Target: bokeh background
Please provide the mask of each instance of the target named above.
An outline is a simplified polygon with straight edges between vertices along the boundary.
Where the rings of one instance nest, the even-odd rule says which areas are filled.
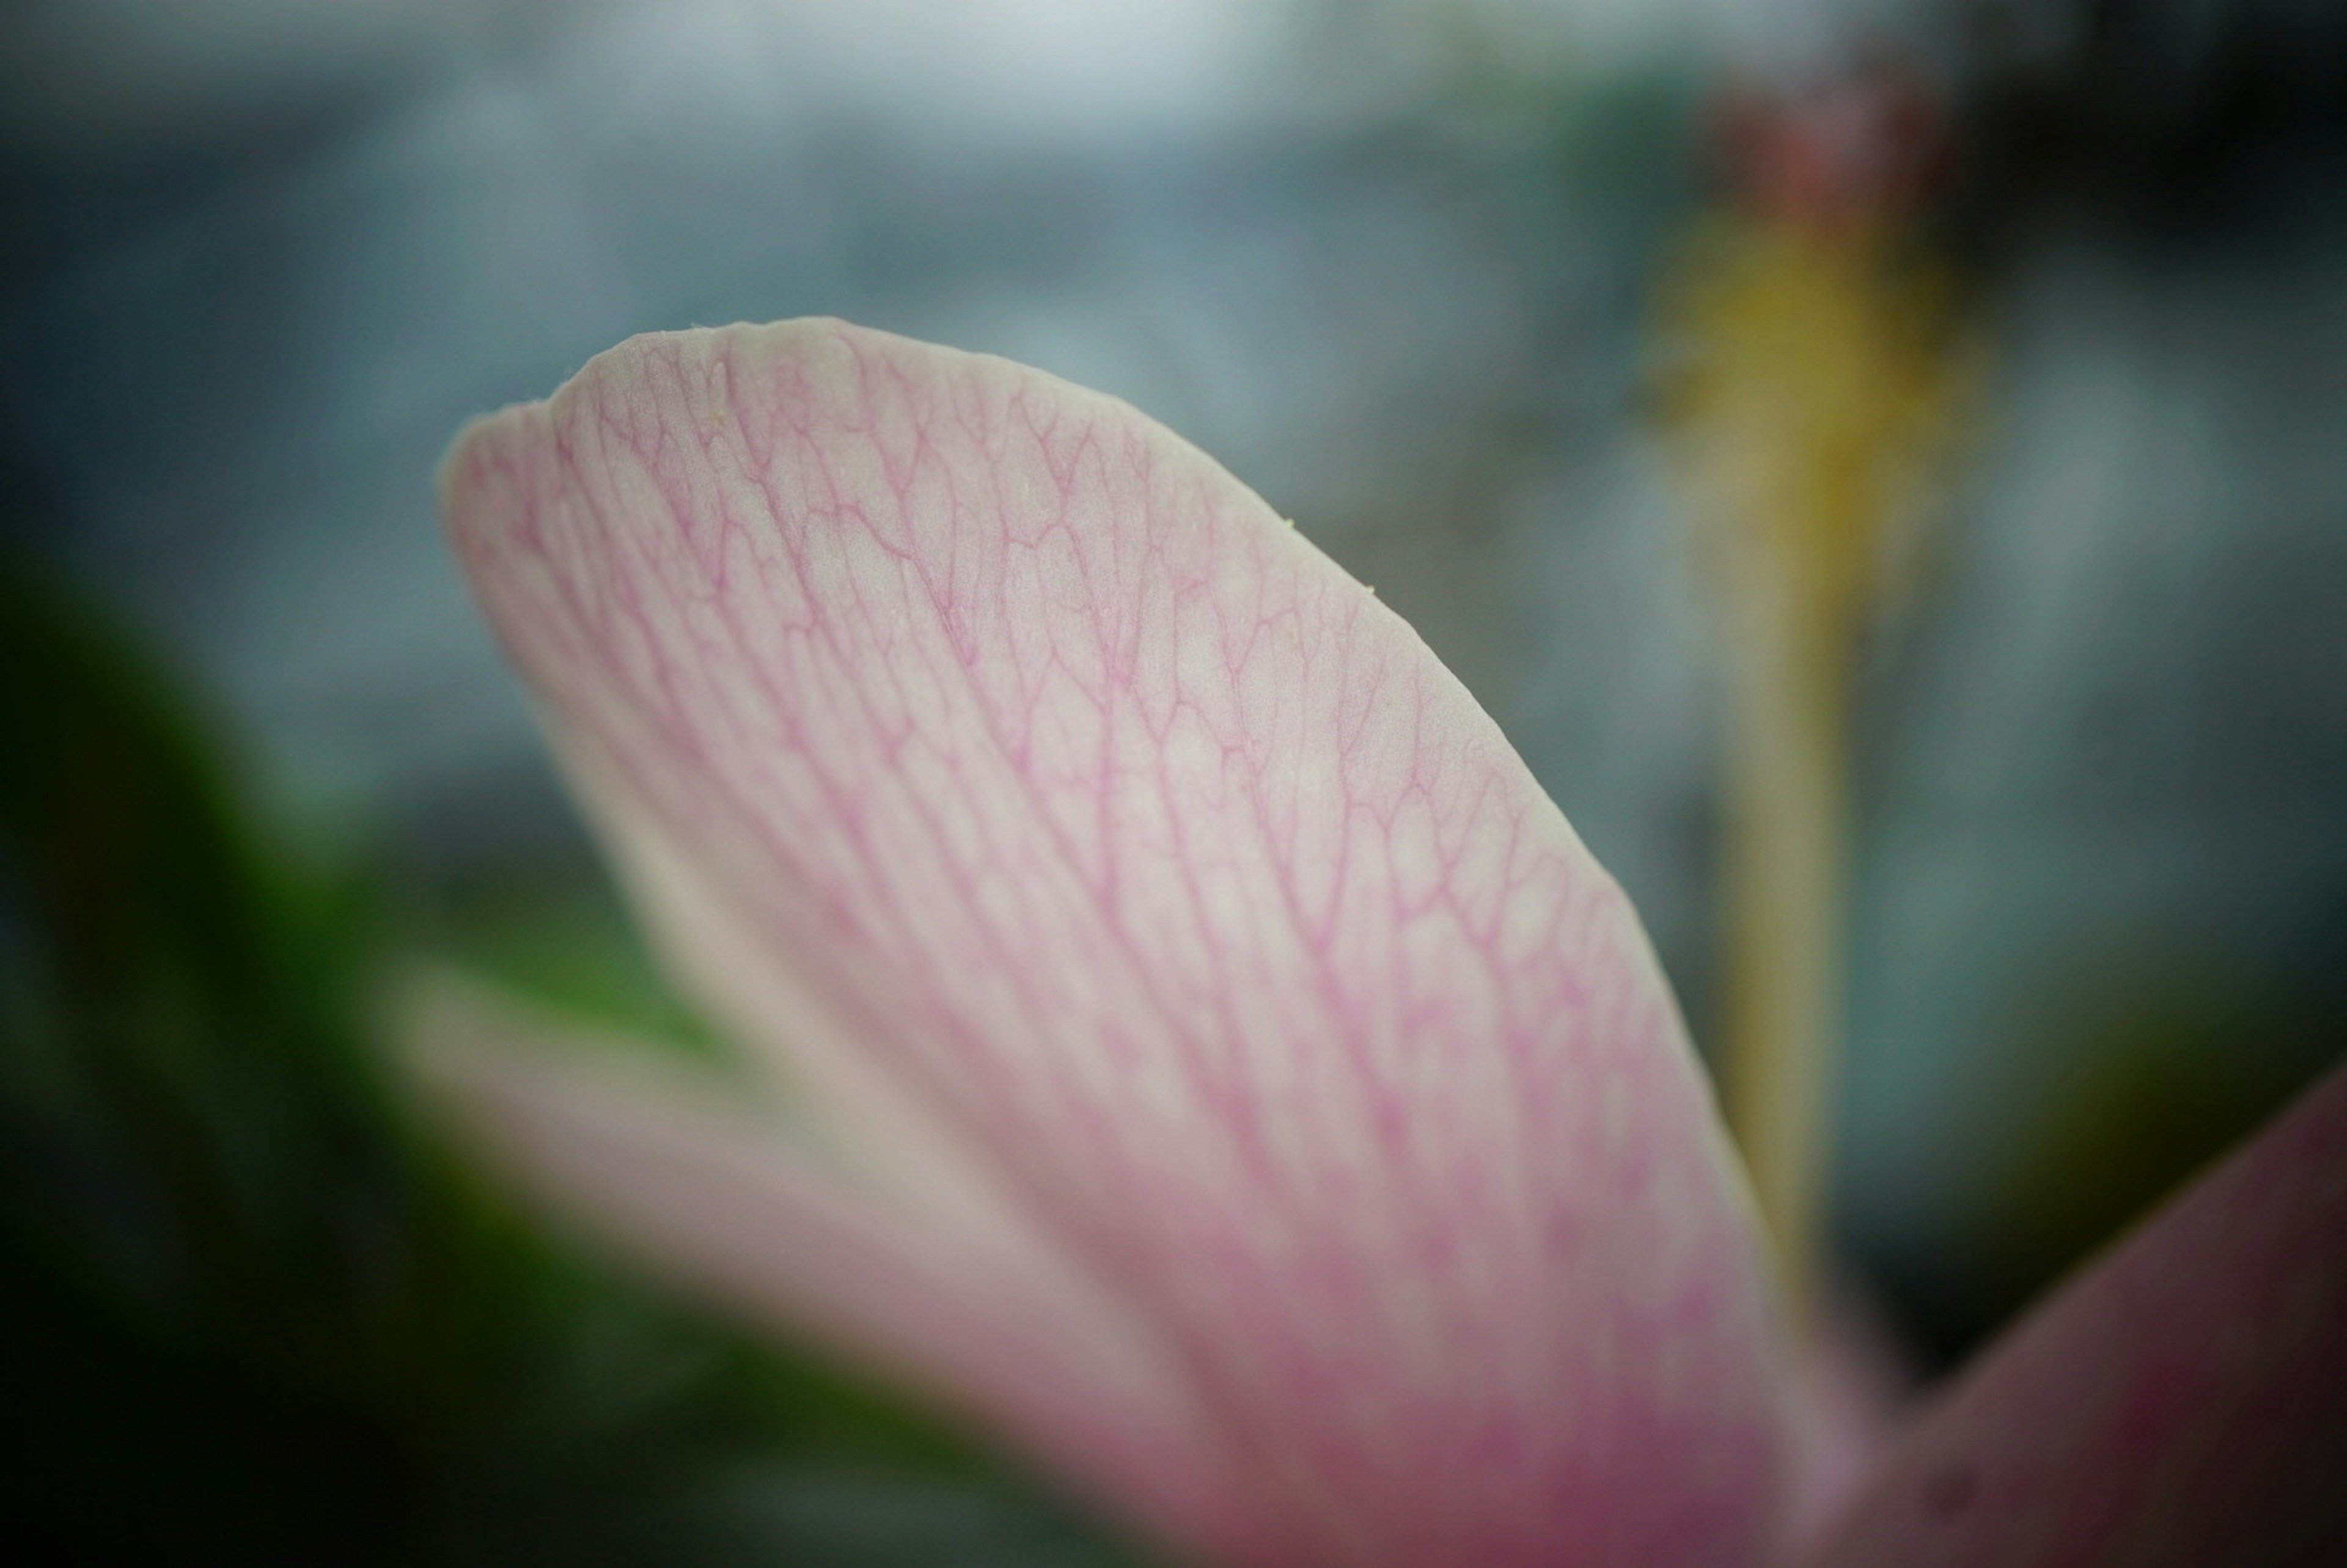
[[[389,1562],[1105,1563],[1132,1550],[960,1433],[833,1366],[764,1346],[510,1209],[405,1096],[369,1010],[382,975],[427,951],[707,1050],[637,950],[437,534],[432,470],[464,418],[550,389],[591,354],[644,329],[823,313],[1026,361],[1122,395],[1212,451],[1409,619],[1495,715],[1644,912],[1701,1039],[1722,1013],[1723,711],[1738,646],[1707,569],[1686,373],[1739,329],[1690,308],[1726,231],[1862,219],[1931,289],[1925,327],[1864,350],[1946,394],[1928,423],[1917,485],[1862,549],[1878,557],[1849,663],[1840,1037],[1829,1171],[1834,1253],[1915,1368],[1936,1371],[2347,1048],[2347,12],[2312,0],[19,0],[0,25],[0,1394],[11,1438],[0,1532],[14,1561]]]

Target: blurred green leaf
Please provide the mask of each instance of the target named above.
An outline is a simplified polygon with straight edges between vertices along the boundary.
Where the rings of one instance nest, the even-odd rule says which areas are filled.
[[[263,840],[190,711],[96,619],[19,561],[0,566],[0,1395],[18,1443],[0,1486],[10,1560],[38,1564],[164,1561],[363,1563],[1102,1563],[1122,1560],[1054,1504],[947,1431],[815,1363],[785,1357],[625,1285],[541,1238],[408,1119],[366,1028],[371,986],[414,927],[362,867],[302,866]],[[605,1018],[707,1046],[635,947],[607,892],[488,884],[444,903],[430,935],[508,980]]]

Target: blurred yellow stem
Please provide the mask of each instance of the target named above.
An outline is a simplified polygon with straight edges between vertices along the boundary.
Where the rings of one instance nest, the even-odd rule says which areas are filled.
[[[1803,1314],[1819,1269],[1840,994],[1845,803],[1842,641],[1828,616],[1784,580],[1786,562],[1768,559],[1766,544],[1749,551],[1736,595],[1743,623],[1728,685],[1729,716],[1724,803],[1723,901],[1727,972],[1723,1086],[1726,1113],[1750,1170],[1759,1206],[1777,1244],[1783,1276],[1796,1317]]]
[[[1675,355],[1661,406],[1683,481],[1706,538],[1727,680],[1722,897],[1725,998],[1720,1069],[1726,1113],[1749,1168],[1795,1315],[1803,1314],[1827,1260],[1823,1204],[1831,1141],[1841,968],[1847,692],[1858,630],[1885,588],[1896,523],[1911,513],[1963,402],[1963,357],[1951,352],[1952,292],[1939,271],[1902,252],[1894,231],[1863,220],[1829,226],[1728,216],[1697,228],[1666,300],[1663,335]]]

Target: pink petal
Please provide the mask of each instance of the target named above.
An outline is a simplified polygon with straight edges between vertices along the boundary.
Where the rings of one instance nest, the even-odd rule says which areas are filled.
[[[1238,1563],[1278,1561],[1186,1387],[1165,1356],[1051,1260],[963,1230],[940,1232],[856,1188],[743,1110],[717,1102],[702,1075],[661,1068],[646,1050],[624,1050],[453,980],[436,979],[414,989],[404,1026],[427,1074],[495,1155],[556,1207],[764,1318],[895,1369],[903,1381],[940,1391],[1024,1443],[1102,1501],[1181,1532],[1184,1542]]]
[[[1819,1290],[1798,1354],[1788,1421],[1793,1458],[1788,1539],[1808,1543],[1832,1523],[1886,1451],[1914,1392],[1915,1377],[1902,1351],[1868,1298],[1853,1286],[1834,1284]]]
[[[463,560],[622,859],[659,863],[671,903],[696,911],[699,979],[737,1020],[779,1008],[769,1035],[811,1032],[818,1080],[851,1058],[891,1105],[889,1148],[924,1121],[949,1134],[955,1165],[993,1186],[1174,1353],[1296,1561],[1355,1565],[1747,1562],[1776,1511],[1776,1357],[1743,1194],[1675,1009],[1634,915],[1487,718],[1406,627],[1211,461],[1124,405],[1016,366],[824,322],[640,338],[597,360],[549,404],[509,410],[469,432],[446,471],[446,503]]]
[[[1993,1348],[1901,1443],[1820,1561],[1836,1568],[1964,1566],[1971,1568],[2280,1567],[2347,1562],[2347,1070],[2342,1070]]]

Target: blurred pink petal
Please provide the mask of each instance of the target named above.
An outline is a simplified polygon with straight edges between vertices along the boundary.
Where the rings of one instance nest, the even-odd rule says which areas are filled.
[[[405,1031],[424,1050],[425,1070],[494,1153],[577,1225],[630,1242],[676,1276],[950,1397],[1003,1427],[1096,1497],[1145,1518],[1179,1520],[1191,1542],[1236,1563],[1277,1561],[1178,1371],[1081,1280],[1002,1235],[941,1230],[905,1214],[793,1147],[776,1128],[714,1098],[703,1074],[661,1067],[648,1050],[620,1050],[460,982],[436,978],[414,989]]]
[[[1795,1352],[1793,1396],[1788,1408],[1792,1472],[1789,1500],[1788,1544],[1812,1543],[1856,1493],[1869,1471],[1884,1455],[1915,1394],[1915,1371],[1870,1300],[1853,1285],[1831,1284],[1818,1290],[1809,1322]]]
[[[2342,1070],[1986,1353],[1947,1399],[1909,1430],[1821,1559],[1830,1568],[2064,1568],[2092,1563],[2100,1568],[2312,1568],[2347,1561],[2347,1070]]]
[[[549,404],[508,410],[467,433],[446,470],[446,505],[459,551],[589,804],[684,976],[719,1015],[799,1067],[843,1155],[948,1235],[956,1204],[1025,1239],[1175,1364],[1284,1562],[1333,1565],[1748,1563],[1778,1519],[1778,1387],[1745,1199],[1678,1019],[1635,916],[1481,712],[1406,627],[1211,461],[1124,405],[1019,367],[826,322],[643,337],[596,360]]]

